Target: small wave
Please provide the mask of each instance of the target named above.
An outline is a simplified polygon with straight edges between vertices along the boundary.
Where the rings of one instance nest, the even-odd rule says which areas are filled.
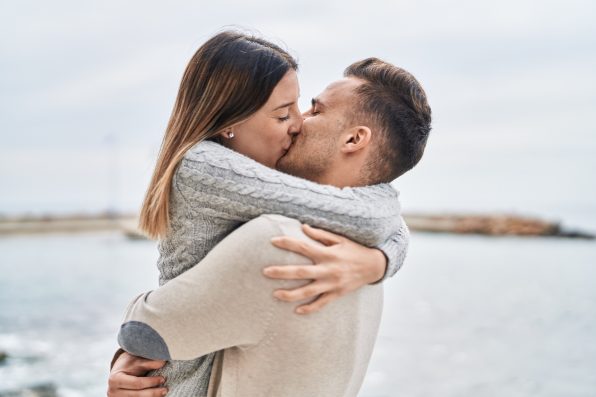
[[[53,350],[51,343],[37,340],[33,340],[24,336],[15,334],[0,334],[0,351],[6,352],[11,357],[25,357],[29,358],[34,357],[42,357],[48,355]]]

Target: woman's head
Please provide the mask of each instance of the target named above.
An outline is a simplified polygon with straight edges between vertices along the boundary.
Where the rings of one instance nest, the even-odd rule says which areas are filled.
[[[273,158],[268,152],[277,151],[277,158],[281,157],[285,137],[297,129],[295,125],[300,119],[294,99],[294,109],[285,108],[285,113],[267,108],[276,97],[284,100],[297,95],[296,62],[287,52],[266,40],[232,31],[226,31],[216,35],[203,44],[193,56],[184,73],[171,117],[168,124],[154,173],[141,210],[140,226],[150,237],[160,237],[166,233],[169,221],[169,196],[171,181],[177,165],[189,149],[199,142],[208,139],[215,139],[226,145],[270,166]],[[264,114],[276,116],[278,124],[264,123]],[[250,142],[263,144],[259,150]],[[263,128],[262,135],[258,133],[258,128]]]
[[[209,39],[194,55],[190,61],[183,76],[171,121],[175,123],[185,133],[189,135],[203,133],[206,139],[212,138],[234,125],[247,119],[260,109],[267,101],[277,85],[288,72],[297,70],[297,63],[286,51],[267,41],[237,32],[225,31]]]
[[[289,70],[274,88],[266,103],[247,119],[228,128],[221,134],[218,140],[222,144],[255,160],[269,167],[274,168],[279,160],[288,150],[292,142],[292,136],[300,131],[302,123],[302,118],[297,103],[299,95],[299,88],[297,76],[295,70]]]

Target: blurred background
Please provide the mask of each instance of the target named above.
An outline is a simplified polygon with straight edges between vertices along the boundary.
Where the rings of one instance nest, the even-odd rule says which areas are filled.
[[[435,118],[425,157],[416,168],[396,181],[405,213],[515,214],[540,218],[590,233],[596,232],[596,28],[596,4],[590,1],[381,1],[276,2],[272,1],[168,1],[36,2],[27,0],[0,4],[0,223],[28,217],[134,214],[140,207],[184,68],[194,51],[209,37],[227,26],[244,28],[282,45],[299,59],[302,109],[353,61],[374,55],[411,71],[426,89]],[[596,242],[586,239],[413,233],[407,265],[386,285],[385,311],[378,341],[360,396],[596,396]],[[133,241],[118,232],[0,234],[0,396],[21,396],[24,389],[37,387],[36,395],[104,396],[109,363],[116,346],[115,337],[124,306],[137,293],[157,286],[156,247],[151,241]]]

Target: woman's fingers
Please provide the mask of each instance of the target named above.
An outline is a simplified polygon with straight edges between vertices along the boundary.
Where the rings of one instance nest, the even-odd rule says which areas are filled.
[[[326,293],[321,295],[318,299],[308,304],[302,305],[296,308],[295,312],[299,314],[310,314],[320,310],[329,303],[338,298],[340,296],[335,293]]]
[[[112,397],[129,396],[160,396],[165,395],[166,388],[160,386],[165,382],[162,376],[146,377],[130,375],[123,372],[115,372],[110,375],[108,382],[108,396]]]
[[[317,259],[323,255],[322,247],[319,246],[312,242],[303,240],[288,236],[282,236],[278,237],[275,237],[271,239],[272,244],[278,248],[293,252],[304,256],[310,258],[313,262],[317,262],[316,258]]]
[[[120,384],[120,389],[140,390],[157,387],[164,383],[164,379],[161,377],[138,377],[125,374]]]
[[[167,395],[167,388],[151,388],[153,389],[135,390],[126,390],[122,389],[112,393],[108,393],[108,397],[162,397]]]
[[[137,390],[129,391],[128,394],[124,394],[121,396],[126,397],[160,397],[167,396],[169,390],[164,387],[159,387],[161,388],[153,389]],[[123,392],[125,392],[124,389]]]
[[[140,357],[136,359],[134,367],[134,373],[138,373],[147,372],[161,368],[167,363],[161,360],[148,360]]]
[[[329,283],[321,282],[312,282],[292,290],[277,289],[279,290],[274,291],[274,296],[278,299],[288,302],[293,302],[306,299],[311,298],[326,292],[330,290],[332,287]]]
[[[337,244],[341,242],[342,237],[333,233],[320,229],[309,226],[310,225],[303,224],[302,227],[303,232],[309,237],[313,239],[318,241],[327,246]]]
[[[164,366],[166,362],[161,360],[152,360],[132,355],[126,352],[122,352],[115,361],[111,372],[116,373],[123,372],[130,375],[143,376],[151,370],[159,369]]]
[[[146,397],[161,396],[165,395],[167,389],[161,386],[166,380],[161,376],[145,377],[144,375],[151,370],[163,367],[166,361],[152,360],[134,356],[124,351],[116,360],[108,378],[108,397]]]
[[[294,280],[319,279],[328,275],[329,271],[327,268],[321,266],[307,265],[288,265],[286,266],[271,266],[263,269],[263,274],[269,278],[276,279]]]

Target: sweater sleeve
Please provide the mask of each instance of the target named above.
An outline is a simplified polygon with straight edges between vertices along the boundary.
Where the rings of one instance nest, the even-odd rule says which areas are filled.
[[[400,206],[397,191],[388,184],[351,188],[340,188],[319,184],[283,173],[260,164],[247,157],[213,142],[205,141],[192,148],[178,166],[174,179],[174,186],[187,203],[189,211],[209,211],[219,217],[244,222],[264,214],[278,214],[297,219],[302,222],[338,233],[367,246],[377,246],[383,250],[389,259],[391,269],[399,266],[395,253],[402,250]]]
[[[396,273],[402,266],[405,261],[409,245],[410,233],[408,227],[402,217],[400,229],[387,240],[378,247],[382,251],[383,251],[388,259],[388,261],[385,273],[383,277],[379,282],[394,276]]]

